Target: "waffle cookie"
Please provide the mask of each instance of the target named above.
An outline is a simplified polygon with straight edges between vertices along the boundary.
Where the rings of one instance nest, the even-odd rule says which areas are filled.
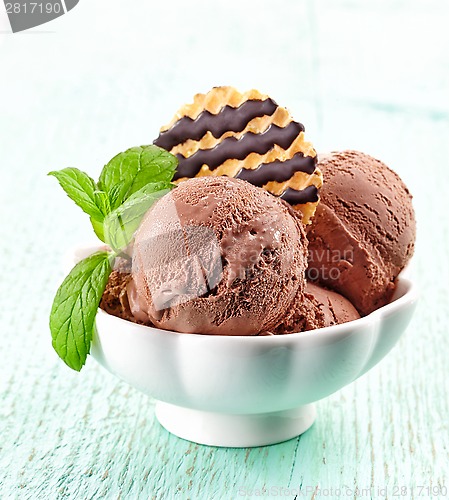
[[[301,212],[304,222],[308,223],[314,213],[319,200],[319,190],[322,184],[322,175],[317,166],[317,156],[313,146],[304,139],[304,125],[294,121],[287,109],[279,106],[272,99],[256,90],[241,93],[231,87],[216,87],[206,94],[197,94],[192,104],[184,105],[177,113],[169,124],[161,128],[160,135],[153,143],[167,150],[178,157],[179,163],[174,180],[178,182],[194,177],[211,175],[215,176],[224,175],[245,180],[268,191],[274,195],[279,196]]]

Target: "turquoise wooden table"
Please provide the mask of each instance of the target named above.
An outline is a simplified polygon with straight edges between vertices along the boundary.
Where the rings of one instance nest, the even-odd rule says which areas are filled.
[[[271,2],[163,2],[82,0],[73,11],[50,24],[23,34],[0,34],[1,291],[0,392],[0,498],[226,499],[262,497],[319,498],[444,498],[449,496],[448,380],[449,338],[448,329],[449,169],[449,5],[443,1],[390,1],[322,0]],[[52,350],[47,322],[52,297],[63,276],[62,256],[70,247],[91,238],[89,225],[46,172],[72,165],[96,175],[111,156],[131,146],[149,143],[180,104],[215,84],[232,84],[242,89],[256,87],[270,94],[306,124],[308,136],[320,151],[353,147],[381,158],[399,172],[414,193],[419,229],[414,271],[422,293],[418,310],[405,336],[387,358],[361,379],[318,404],[318,418],[312,428],[299,438],[274,446],[250,449],[222,449],[197,446],[168,434],[155,420],[153,402],[104,371],[92,358],[80,375],[67,369]]]

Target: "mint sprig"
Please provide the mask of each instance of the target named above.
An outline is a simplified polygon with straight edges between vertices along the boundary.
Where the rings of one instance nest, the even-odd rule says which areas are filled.
[[[154,202],[174,187],[171,182],[178,163],[177,158],[161,148],[151,145],[130,149],[114,157],[103,169],[97,183],[85,173],[75,168],[68,168],[48,173],[56,178],[66,193],[89,217],[95,233],[99,239],[110,246],[110,251],[97,252],[78,263],[70,272],[57,291],[50,314],[50,326],[53,347],[66,364],[79,372],[84,365],[90,350],[96,313],[117,255],[128,247],[144,215]]]

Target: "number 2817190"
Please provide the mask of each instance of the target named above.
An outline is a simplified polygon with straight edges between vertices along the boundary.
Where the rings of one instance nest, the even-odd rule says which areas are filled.
[[[57,2],[50,3],[50,2],[45,3],[43,2],[28,2],[26,3],[5,3],[7,15],[8,14],[57,14],[61,13],[62,8],[61,3]]]

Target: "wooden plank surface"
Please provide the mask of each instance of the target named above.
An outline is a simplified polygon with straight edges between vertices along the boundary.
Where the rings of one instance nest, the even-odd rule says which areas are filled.
[[[269,497],[338,498],[337,489],[347,498],[427,498],[445,498],[449,466],[448,395],[447,391],[449,344],[448,318],[449,182],[449,37],[447,27],[449,5],[443,1],[284,1],[281,6],[269,1],[162,3],[89,0],[36,34],[0,35],[0,169],[2,290],[0,361],[0,498],[89,498],[224,499]],[[244,89],[256,86],[291,108],[297,118],[306,124],[308,136],[320,151],[350,147],[366,151],[386,161],[402,175],[414,194],[419,230],[414,270],[421,292],[420,306],[404,338],[384,361],[361,379],[318,404],[318,421],[301,437],[275,446],[251,449],[221,449],[197,446],[170,435],[155,420],[153,402],[105,372],[92,359],[80,375],[67,370],[52,351],[47,323],[52,297],[63,276],[60,260],[69,247],[91,238],[88,222],[45,174],[50,170],[74,165],[96,176],[107,159],[129,146],[151,142],[160,124],[168,120],[180,104],[212,85],[230,83]]]

